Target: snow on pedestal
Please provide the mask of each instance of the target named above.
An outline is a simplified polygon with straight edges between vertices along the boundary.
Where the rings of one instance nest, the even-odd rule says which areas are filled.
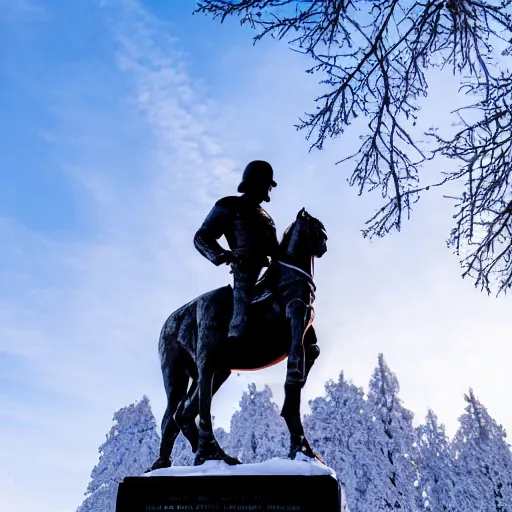
[[[225,476],[249,476],[294,475],[311,476],[330,475],[336,478],[336,473],[332,469],[317,461],[294,460],[286,459],[274,458],[260,463],[244,464],[232,466],[220,461],[208,461],[199,466],[179,466],[168,468],[155,470],[142,476],[148,477],[155,476]]]

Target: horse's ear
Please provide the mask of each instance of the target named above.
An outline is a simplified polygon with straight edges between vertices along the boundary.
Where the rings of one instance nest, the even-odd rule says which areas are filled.
[[[305,216],[305,209],[304,207],[298,212],[297,217],[297,219],[301,219],[300,218]]]

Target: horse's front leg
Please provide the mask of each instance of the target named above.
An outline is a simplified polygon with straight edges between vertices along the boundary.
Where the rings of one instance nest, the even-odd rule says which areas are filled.
[[[320,354],[320,348],[318,347],[316,333],[312,324],[307,330],[304,337],[304,341],[303,346],[304,346],[305,368],[305,381],[307,381],[308,375],[316,360]]]
[[[313,308],[300,299],[295,299],[287,305],[286,314],[290,325],[291,343],[290,351],[288,356],[287,367],[286,384],[303,387],[305,383],[307,374],[306,369],[305,338],[313,319]]]
[[[198,375],[198,394],[199,410],[198,449],[196,455],[194,464],[199,465],[208,460],[215,458],[218,445],[214,436],[211,415],[211,405],[213,393],[213,380],[214,372],[211,363],[205,360],[199,362]]]
[[[287,424],[290,434],[290,447],[289,458],[294,459],[299,452],[311,458],[316,458],[316,454],[311,448],[305,436],[300,414],[301,396],[301,391],[312,364],[306,365],[306,357],[304,343],[305,335],[312,320],[312,308],[302,300],[296,299],[287,305],[286,313],[290,324],[291,346],[287,366],[287,374],[285,384],[285,399],[281,414]]]

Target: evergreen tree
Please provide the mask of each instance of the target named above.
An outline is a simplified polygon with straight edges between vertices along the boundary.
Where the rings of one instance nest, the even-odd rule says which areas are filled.
[[[421,475],[419,482],[418,507],[437,512],[445,512],[453,510],[454,490],[455,482],[453,474],[453,453],[450,441],[446,434],[444,425],[440,424],[437,417],[433,411],[429,410],[427,414],[425,424],[419,426],[416,431],[417,435],[417,441],[418,459]]]
[[[195,456],[192,452],[191,447],[189,441],[185,438],[181,432],[176,439],[173,449],[171,460],[173,466],[193,466]]]
[[[219,444],[225,451],[229,451],[229,444],[230,434],[223,429],[224,428],[219,427],[214,429],[214,435],[217,440]]]
[[[145,395],[141,401],[120,409],[114,415],[114,424],[107,435],[106,440],[99,448],[99,461],[92,471],[91,480],[87,488],[85,500],[76,512],[114,512],[117,493],[118,483],[126,476],[136,476],[141,474],[149,468],[158,455],[160,440],[156,430],[156,422],[150,406],[149,400]]]
[[[365,444],[368,420],[363,390],[350,382],[346,381],[342,372],[339,377],[338,382],[330,381],[325,384],[325,397],[319,397],[310,401],[311,413],[304,420],[305,429],[310,440],[328,465],[334,469],[344,489],[350,512],[360,512],[359,502],[368,489],[371,479],[369,468],[370,455]]]
[[[481,512],[512,512],[512,458],[509,445],[506,441],[506,434],[502,426],[498,425],[485,408],[475,396],[471,388],[469,394],[465,396],[466,405],[465,412],[459,419],[460,425],[453,442],[453,448],[455,455],[455,473],[457,481],[455,488],[455,510],[459,512],[471,510],[477,510]]]
[[[261,391],[256,390],[256,384],[249,384],[248,392],[244,392],[239,404],[240,410],[234,413],[231,420],[229,438],[227,449],[228,453],[246,463],[252,463],[261,462],[276,457],[287,457],[289,445],[289,435],[284,421],[281,417],[277,405],[272,400],[272,393],[268,385]]]
[[[403,406],[398,396],[399,384],[396,376],[387,366],[382,354],[379,354],[377,366],[370,381],[367,405],[367,412],[369,416],[366,445],[371,455],[371,469],[368,468],[371,484],[365,494],[361,499],[360,510],[376,512],[399,509],[403,512],[416,511],[416,497],[418,481],[417,461],[414,460],[414,431],[412,423],[413,414]]]

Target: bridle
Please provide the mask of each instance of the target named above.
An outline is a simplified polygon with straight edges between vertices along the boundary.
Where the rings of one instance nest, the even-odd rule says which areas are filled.
[[[307,277],[310,282],[313,283],[313,276],[307,272],[295,266],[288,263],[283,262],[279,260],[278,259],[277,263],[291,269],[295,270],[295,271],[300,273]],[[314,261],[313,257],[312,260]]]

